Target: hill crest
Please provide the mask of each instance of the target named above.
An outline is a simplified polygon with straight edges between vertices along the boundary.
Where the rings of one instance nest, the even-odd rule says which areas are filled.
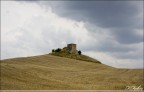
[[[62,50],[61,48],[53,49],[51,53],[48,54],[56,56],[64,57],[72,59],[80,60],[90,62],[97,63],[101,64],[101,62],[95,59],[85,55],[84,56],[80,50],[78,51],[76,48],[76,44],[72,43],[70,44],[68,44],[66,48],[65,46]]]

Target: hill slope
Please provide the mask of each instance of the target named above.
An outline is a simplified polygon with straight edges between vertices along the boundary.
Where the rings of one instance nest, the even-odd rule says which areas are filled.
[[[57,52],[53,52],[49,54],[52,55],[57,56],[64,57],[72,59],[80,60],[90,62],[97,63],[101,64],[101,62],[88,56],[81,54],[82,55],[76,54],[70,54],[69,52],[65,51],[61,50],[63,51]]]
[[[122,89],[122,90],[126,88],[126,86],[140,86],[140,84],[143,88],[143,70],[141,69],[118,69],[101,64],[97,63],[81,61],[82,60],[77,60],[61,57],[50,55],[42,55],[40,56],[28,57],[22,58],[18,58],[2,60],[1,63],[1,89],[5,89],[26,90],[30,89],[35,90],[48,90],[52,89],[59,90],[67,89],[76,90],[86,90],[84,89],[91,90],[96,90],[94,89],[101,90]]]

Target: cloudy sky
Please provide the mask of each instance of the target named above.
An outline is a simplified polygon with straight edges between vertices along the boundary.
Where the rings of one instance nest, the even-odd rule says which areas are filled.
[[[81,50],[83,54],[90,56],[99,60],[103,63],[114,67],[123,68],[143,68],[143,1],[69,1],[63,0],[65,1],[1,1],[1,59],[4,59],[18,57],[25,57],[29,56],[45,54],[49,53],[53,49],[60,47],[61,48],[66,46],[66,44],[72,43],[76,43],[78,50]]]

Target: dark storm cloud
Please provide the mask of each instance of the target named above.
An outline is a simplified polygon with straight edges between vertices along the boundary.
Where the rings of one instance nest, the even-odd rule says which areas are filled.
[[[100,27],[104,28],[108,28],[112,31],[111,32],[115,38],[119,43],[127,44],[136,43],[142,42],[143,38],[142,35],[138,35],[136,31],[134,30],[138,29],[143,30],[143,19],[137,16],[143,11],[140,11],[140,10],[138,6],[142,6],[142,1],[102,1],[47,1],[49,2],[43,1],[39,1],[41,2],[36,1],[36,3],[37,3],[47,6],[47,5],[52,7],[53,12],[54,12],[60,15],[61,16],[71,18],[80,21],[84,21],[89,22]],[[139,7],[142,8],[144,7]]]
[[[130,58],[134,60],[134,59],[137,60],[141,60],[142,62],[143,58],[142,60],[143,54],[141,52],[141,55],[140,55],[136,53],[128,54],[130,53],[126,54],[122,53],[120,54],[113,54],[113,56],[119,59],[130,59]]]
[[[137,43],[139,43],[143,41],[143,35],[138,34],[134,29],[115,29],[117,30],[113,30],[114,37],[116,38],[118,42],[126,44]]]
[[[122,28],[133,27],[137,27],[140,25],[137,25],[138,21],[136,17],[135,17],[139,12],[138,8],[134,6],[130,3],[127,1],[74,1],[70,1],[68,2],[61,2],[59,3],[57,2],[59,6],[56,7],[52,4],[51,4],[54,10],[55,11],[61,15],[61,16],[68,17],[79,20],[84,20],[89,21],[95,23],[100,26],[103,27],[110,27],[119,28],[124,27]],[[56,3],[54,2],[53,2],[51,3]]]
[[[57,2],[48,2],[48,4],[52,7],[53,11],[60,15],[61,16],[71,18],[80,21],[84,21],[89,22],[93,24],[103,28],[107,28],[111,29],[111,32],[117,41],[121,43],[128,44],[133,43],[137,43],[142,42],[142,34],[141,36],[136,33],[135,29],[143,29],[143,20],[139,17],[138,16],[141,12],[138,6],[142,6],[142,2],[140,1],[101,1],[61,1]],[[46,5],[46,3],[44,2],[42,3]]]
[[[94,51],[107,52],[112,53],[116,52],[121,53],[121,52],[126,53],[130,51],[133,51],[133,48],[128,47],[124,45],[118,44],[115,43],[107,39],[107,41],[105,38],[105,41],[102,41],[97,44],[98,43],[94,43],[88,47],[82,48],[81,49],[85,51]]]

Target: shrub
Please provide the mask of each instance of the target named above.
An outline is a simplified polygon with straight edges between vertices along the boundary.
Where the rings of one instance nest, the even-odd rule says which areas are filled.
[[[52,52],[55,52],[54,48],[53,50],[52,48]]]
[[[78,54],[81,55],[81,51],[79,49]]]
[[[60,52],[62,50],[59,48],[54,51],[56,52]]]

